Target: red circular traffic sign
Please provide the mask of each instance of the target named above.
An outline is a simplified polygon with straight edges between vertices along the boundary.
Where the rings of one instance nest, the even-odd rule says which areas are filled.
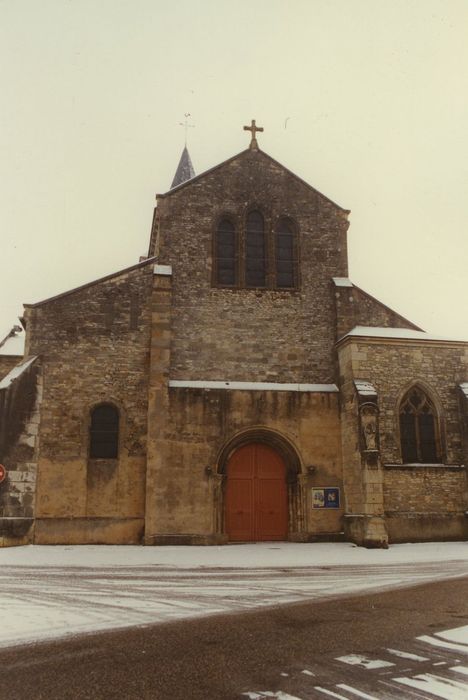
[[[7,471],[4,465],[2,464],[0,464],[0,484],[6,477]]]

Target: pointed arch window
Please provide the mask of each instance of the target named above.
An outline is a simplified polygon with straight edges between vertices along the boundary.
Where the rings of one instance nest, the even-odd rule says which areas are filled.
[[[113,404],[101,404],[92,409],[91,413],[90,434],[90,447],[89,454],[90,458],[103,458],[112,459],[118,457],[119,435],[119,411]]]
[[[399,417],[400,425],[401,453],[403,463],[438,463],[440,459],[440,453],[438,435],[437,415],[434,405],[425,393],[420,387],[413,387],[405,396],[400,405]]]
[[[224,286],[235,286],[237,283],[237,245],[235,228],[232,222],[226,218],[222,218],[217,227],[216,244],[217,283]]]
[[[261,212],[254,210],[247,215],[245,242],[245,283],[247,287],[266,287],[266,250],[265,241],[264,220]]]
[[[275,242],[275,259],[276,287],[281,288],[292,288],[296,286],[296,277],[297,259],[295,234],[295,230],[293,224],[288,218],[282,217],[278,222],[276,229]]]

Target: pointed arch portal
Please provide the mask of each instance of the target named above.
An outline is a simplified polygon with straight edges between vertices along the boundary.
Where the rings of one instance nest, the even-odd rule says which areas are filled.
[[[279,453],[268,445],[258,442],[252,442],[238,448],[229,458],[226,469],[225,520],[226,533],[230,541],[269,541],[286,540],[288,536],[288,492],[285,461]]]

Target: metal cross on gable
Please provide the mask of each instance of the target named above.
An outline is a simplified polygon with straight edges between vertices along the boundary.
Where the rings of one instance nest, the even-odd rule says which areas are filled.
[[[253,119],[251,122],[251,126],[244,126],[243,129],[251,132],[252,135],[250,144],[249,149],[254,150],[258,149],[258,144],[256,138],[256,132],[263,132],[265,128],[256,126],[256,120]]]

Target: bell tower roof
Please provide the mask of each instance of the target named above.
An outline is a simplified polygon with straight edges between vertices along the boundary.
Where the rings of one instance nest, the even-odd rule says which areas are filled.
[[[195,176],[195,173],[188,150],[186,145],[184,147],[178,166],[171,185],[171,189],[172,189],[192,178]]]

